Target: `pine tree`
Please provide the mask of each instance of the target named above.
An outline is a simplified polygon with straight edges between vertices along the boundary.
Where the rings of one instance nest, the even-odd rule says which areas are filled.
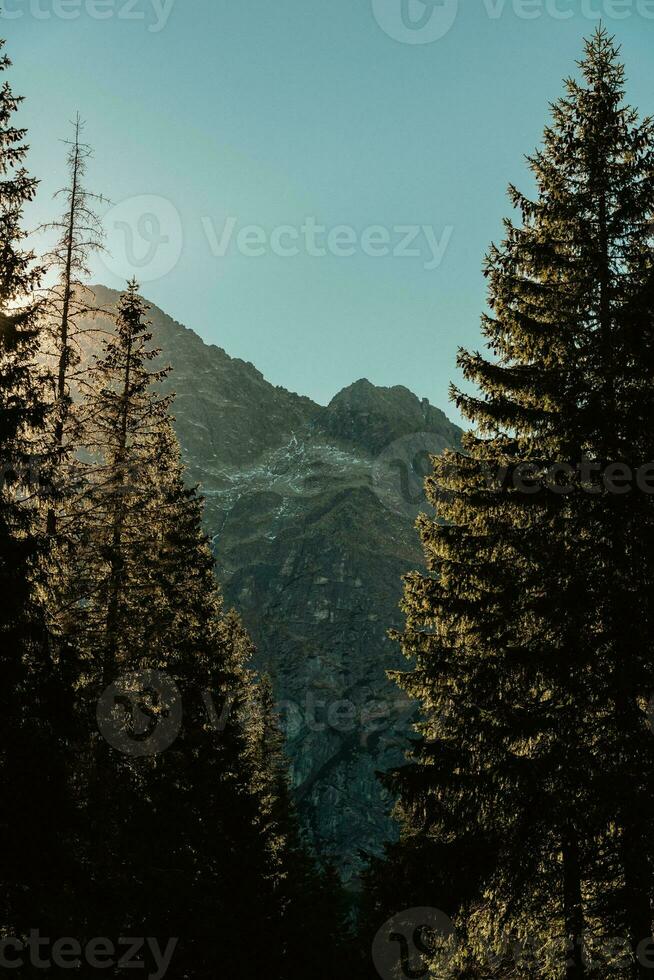
[[[2,583],[0,619],[4,635],[2,647],[6,650],[12,646],[12,631],[24,622],[30,603],[29,570],[36,554],[37,540],[32,531],[32,512],[21,499],[20,490],[31,491],[34,478],[30,433],[44,424],[43,379],[35,368],[35,354],[37,345],[39,305],[32,295],[39,282],[41,271],[35,266],[33,254],[21,247],[26,236],[21,227],[24,206],[34,198],[37,183],[21,165],[28,148],[21,144],[26,132],[13,127],[11,120],[21,100],[13,95],[9,83],[5,82],[0,92],[0,171],[3,178],[0,188],[0,339],[1,344],[0,379],[0,439],[2,471],[0,521],[2,573]],[[4,53],[0,60],[0,70],[5,70],[12,64]]]
[[[80,448],[87,461],[86,476],[66,518],[78,531],[67,575],[69,594],[64,606],[74,618],[66,630],[87,653],[96,688],[109,685],[119,669],[128,670],[145,647],[144,624],[149,621],[150,600],[150,569],[154,546],[147,518],[156,491],[148,477],[156,461],[158,431],[166,419],[170,398],[158,390],[158,383],[168,372],[149,369],[159,352],[149,346],[151,337],[143,320],[147,307],[138,295],[136,284],[132,282],[120,301],[115,335],[105,340],[104,349],[82,382],[83,399],[79,413]]]
[[[78,542],[67,572],[67,636],[84,655],[78,687],[88,723],[98,697],[100,731],[110,731],[116,706],[101,695],[107,686],[128,677],[124,693],[155,725],[162,720],[162,702],[150,698],[145,677],[167,678],[182,709],[172,741],[141,753],[123,745],[95,743],[83,748],[82,808],[93,831],[86,847],[90,879],[84,935],[128,932],[178,938],[179,976],[210,979],[221,973],[242,980],[259,975],[289,980],[301,947],[297,937],[304,883],[320,881],[298,838],[268,694],[261,691],[249,667],[253,647],[235,613],[225,613],[214,575],[214,560],[202,525],[203,502],[196,489],[187,486],[169,411],[171,400],[159,387],[168,371],[155,368],[156,351],[144,320],[147,310],[133,282],[119,303],[116,332],[90,370],[79,412],[87,472],[85,486],[74,504]],[[326,886],[313,887],[326,910]],[[106,784],[113,786],[111,800],[104,799]]]
[[[265,971],[272,933],[265,928],[271,909],[272,890],[266,881],[269,862],[259,816],[259,798],[252,785],[245,729],[253,683],[247,666],[253,647],[235,615],[223,612],[222,601],[213,573],[214,562],[202,524],[203,504],[195,489],[186,487],[179,449],[169,418],[161,416],[154,434],[153,452],[144,466],[131,466],[134,489],[144,497],[140,516],[149,537],[145,592],[147,597],[139,622],[141,636],[138,666],[161,670],[174,681],[184,707],[182,728],[172,747],[138,764],[146,806],[137,811],[130,835],[132,861],[143,884],[134,916],[137,922],[146,922],[154,934],[180,936],[179,958],[189,976],[210,978],[220,969],[237,978]]]
[[[287,782],[287,767],[268,682],[259,683],[249,667],[255,652],[235,612],[225,613],[214,575],[214,562],[202,524],[203,504],[195,489],[186,487],[179,448],[169,420],[162,421],[147,478],[158,491],[151,511],[143,514],[156,543],[148,589],[149,605],[143,628],[148,646],[147,665],[165,670],[174,680],[184,705],[183,726],[172,748],[141,768],[147,805],[143,811],[141,859],[133,823],[130,840],[145,885],[137,920],[159,935],[181,935],[178,955],[191,976],[211,978],[220,970],[236,978],[261,975],[288,980],[314,969],[316,950],[323,949],[320,961],[325,977],[332,977],[339,944],[328,931],[339,924],[337,906],[341,891],[318,870],[301,837]],[[142,860],[156,854],[156,868]]]
[[[484,859],[472,873],[470,894],[455,897],[462,948],[457,961],[463,977],[482,969],[488,953],[503,958],[503,932],[533,945],[544,976],[588,976],[588,963],[614,935],[628,936],[633,962],[618,975],[638,975],[637,948],[651,936],[651,833],[639,801],[650,791],[654,774],[654,748],[643,709],[654,681],[654,662],[645,640],[650,621],[652,502],[647,494],[618,495],[592,477],[610,464],[627,463],[635,470],[654,459],[650,425],[654,309],[651,219],[654,208],[654,129],[623,104],[624,73],[613,41],[601,28],[586,45],[582,83],[568,79],[566,96],[555,104],[542,149],[528,159],[539,193],[533,202],[511,186],[510,195],[523,223],[506,222],[506,239],[487,256],[490,313],[482,319],[490,357],[461,351],[458,360],[465,377],[482,389],[479,397],[453,390],[457,405],[473,424],[461,453],[445,454],[428,480],[428,496],[443,524],[425,516],[418,521],[429,572],[408,577],[403,601],[408,623],[400,640],[416,667],[398,679],[406,692],[422,702],[421,740],[411,765],[394,776],[406,838],[465,855],[472,841],[484,842]],[[534,968],[524,955],[514,975],[527,977]]]
[[[158,353],[149,346],[150,337],[143,319],[146,309],[134,283],[122,297],[116,319],[116,333],[104,340],[102,350],[80,381],[82,397],[75,409],[75,442],[64,447],[75,451],[77,476],[57,510],[57,536],[67,542],[55,562],[49,562],[48,573],[57,577],[48,590],[50,616],[60,643],[67,648],[70,669],[74,674],[79,736],[75,782],[80,815],[88,830],[78,849],[86,874],[79,911],[78,932],[80,936],[110,935],[116,938],[131,924],[141,879],[130,828],[146,801],[143,771],[128,756],[106,743],[97,727],[96,714],[104,691],[122,678],[147,669],[148,641],[145,626],[152,595],[151,571],[157,544],[146,518],[158,491],[148,475],[157,451],[156,434],[166,416],[169,398],[157,391],[157,383],[167,372],[152,372],[148,366]],[[146,698],[148,693],[127,689],[124,697]],[[107,784],[113,787],[109,799],[106,793]]]
[[[32,439],[45,423],[44,379],[36,364],[39,330],[40,303],[33,297],[42,273],[26,246],[22,223],[24,206],[34,198],[37,182],[24,170],[25,131],[15,127],[11,120],[20,102],[6,81],[0,90],[0,776],[3,788],[0,825],[3,860],[0,875],[0,929],[17,935],[31,927],[51,928],[65,914],[67,895],[62,875],[71,851],[71,826],[64,823],[70,815],[65,757],[65,695],[57,665],[49,659],[43,616],[37,601],[34,574],[43,546],[36,522],[39,460],[34,457]],[[5,54],[0,55],[0,70],[5,71],[11,63]],[[48,854],[48,863],[42,863],[41,855]]]

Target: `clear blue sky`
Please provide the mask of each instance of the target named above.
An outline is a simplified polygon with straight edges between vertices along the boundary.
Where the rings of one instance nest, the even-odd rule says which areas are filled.
[[[489,241],[500,237],[507,181],[531,188],[522,155],[538,144],[550,101],[561,93],[561,77],[574,71],[583,39],[598,23],[597,11],[621,41],[629,75],[629,98],[645,113],[654,111],[654,3],[650,0],[448,0],[431,10],[418,0],[175,0],[135,0],[13,0],[4,1],[11,18],[0,24],[13,63],[13,88],[27,97],[20,121],[30,129],[30,169],[43,180],[38,203],[28,216],[35,223],[53,215],[51,195],[62,179],[67,122],[78,110],[87,121],[86,136],[96,149],[88,179],[90,187],[125,205],[109,216],[110,241],[118,253],[108,269],[95,259],[93,279],[120,287],[130,225],[138,261],[164,236],[169,239],[143,268],[150,278],[142,291],[162,308],[232,355],[253,361],[269,380],[326,402],[341,388],[363,375],[379,385],[403,384],[447,410],[447,383],[457,377],[454,362],[457,345],[477,347],[485,288],[480,266]],[[414,244],[420,257],[366,254],[395,248],[403,235],[395,227],[426,226],[448,246],[437,268],[422,232]],[[282,255],[268,243],[238,248],[235,238],[246,225],[260,226],[267,234],[286,225],[278,244],[297,255]],[[323,256],[319,238],[311,249],[300,229],[308,217],[329,229],[345,224]],[[223,256],[214,253],[230,217],[235,233]]]

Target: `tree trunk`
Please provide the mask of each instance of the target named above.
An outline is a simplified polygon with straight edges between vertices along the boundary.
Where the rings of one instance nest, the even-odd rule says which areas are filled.
[[[66,416],[65,400],[66,396],[69,353],[69,322],[72,287],[72,270],[79,173],[79,154],[80,122],[78,114],[75,132],[75,145],[68,225],[66,236],[66,260],[63,281],[64,292],[60,331],[60,354],[59,358],[56,389],[58,410],[55,426],[54,443],[56,467],[60,467],[62,462]],[[51,536],[56,535],[57,525],[56,511],[54,505],[48,509],[47,520],[47,533]]]

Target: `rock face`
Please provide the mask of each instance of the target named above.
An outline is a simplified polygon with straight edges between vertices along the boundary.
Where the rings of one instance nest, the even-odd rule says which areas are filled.
[[[299,808],[318,850],[335,861],[346,881],[356,879],[363,853],[377,853],[394,831],[389,806],[375,773],[403,761],[413,711],[384,673],[405,663],[386,631],[402,622],[398,607],[402,574],[423,562],[413,519],[424,504],[420,486],[429,455],[459,444],[460,430],[440,411],[402,387],[379,388],[362,379],[339,393],[326,408],[268,383],[253,365],[231,357],[153,307],[150,314],[155,341],[174,370],[167,384],[175,393],[176,426],[191,479],[200,483],[207,502],[206,519],[226,600],[239,611],[258,648],[256,667],[272,677],[288,742],[293,784]],[[103,287],[94,287],[99,305],[113,307],[118,294]]]

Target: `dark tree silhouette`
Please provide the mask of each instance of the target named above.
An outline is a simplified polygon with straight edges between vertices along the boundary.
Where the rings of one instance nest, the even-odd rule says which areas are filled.
[[[66,916],[65,870],[71,852],[73,827],[65,762],[65,745],[69,733],[66,718],[67,702],[59,665],[50,658],[44,622],[37,598],[35,573],[44,545],[38,526],[39,460],[34,452],[33,440],[45,424],[44,376],[36,365],[40,306],[34,295],[42,274],[31,252],[24,247],[23,208],[35,196],[36,182],[23,167],[26,150],[23,130],[14,127],[12,119],[20,102],[6,81],[0,90],[0,777],[3,797],[0,812],[0,841],[4,855],[0,875],[0,929],[19,936],[36,927],[52,928]],[[0,55],[0,71],[6,70],[11,64],[6,54]]]
[[[467,887],[458,878],[448,901],[460,927],[459,976],[476,976],[491,953],[503,963],[503,932],[537,947],[538,963],[575,979],[606,968],[606,946],[614,935],[626,938],[632,963],[621,976],[645,974],[637,954],[651,938],[652,827],[642,800],[650,796],[654,775],[654,741],[644,712],[654,684],[651,644],[653,502],[635,486],[626,496],[611,479],[625,464],[634,472],[654,458],[651,421],[654,318],[652,215],[654,211],[654,129],[623,103],[624,71],[612,39],[600,28],[586,46],[581,82],[568,79],[566,96],[554,104],[542,149],[528,159],[539,192],[533,202],[511,186],[509,194],[523,221],[506,223],[506,239],[487,256],[490,312],[482,321],[490,356],[460,351],[459,364],[466,379],[478,385],[479,395],[453,390],[456,403],[473,424],[461,453],[446,453],[427,482],[429,498],[443,524],[424,515],[418,523],[430,571],[407,577],[404,602],[407,618],[401,644],[416,666],[398,679],[405,691],[422,702],[421,740],[407,769],[395,773],[408,862],[416,845],[432,858],[441,850],[463,858]],[[465,860],[482,841],[483,857],[473,868]],[[524,955],[515,976],[531,975]]]

